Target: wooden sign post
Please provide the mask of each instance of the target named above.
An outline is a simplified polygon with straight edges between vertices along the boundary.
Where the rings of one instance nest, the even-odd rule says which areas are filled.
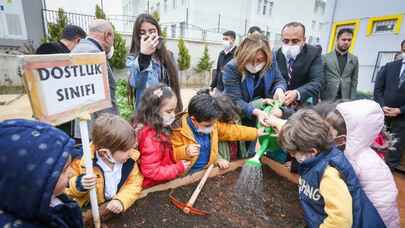
[[[111,107],[111,99],[108,81],[108,71],[106,63],[106,58],[104,53],[84,53],[82,54],[64,54],[42,55],[31,55],[23,56],[23,73],[24,83],[29,96],[34,117],[41,121],[56,125],[78,118],[80,121],[80,129],[83,147],[83,153],[85,157],[87,174],[93,173],[93,169],[91,160],[87,122],[90,118],[91,113]],[[96,193],[96,189],[90,190],[90,197],[94,222],[96,227],[100,227],[100,220]]]

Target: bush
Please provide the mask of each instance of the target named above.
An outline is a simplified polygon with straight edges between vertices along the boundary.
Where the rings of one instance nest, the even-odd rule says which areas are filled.
[[[131,117],[134,111],[133,106],[129,104],[127,92],[128,84],[129,83],[125,80],[124,80],[121,79],[117,81],[116,93],[116,97],[119,115],[127,120],[129,120]]]
[[[188,50],[186,46],[183,38],[180,38],[178,42],[179,56],[178,60],[177,60],[180,72],[186,70],[190,68],[190,58],[191,58]]]
[[[43,40],[42,39],[43,43],[50,42],[55,42],[60,40],[61,39],[64,28],[68,23],[68,19],[63,9],[59,7],[58,12],[58,17],[56,21],[56,23],[48,23],[47,28],[48,26],[48,36],[46,36]]]
[[[203,72],[210,71],[212,67],[213,63],[214,62],[210,60],[210,55],[209,57],[208,49],[207,45],[205,45],[203,55],[200,59],[200,60],[195,70],[197,73],[201,73]]]

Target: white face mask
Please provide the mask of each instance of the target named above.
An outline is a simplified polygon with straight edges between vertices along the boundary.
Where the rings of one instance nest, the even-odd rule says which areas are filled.
[[[266,63],[261,63],[255,66],[253,64],[249,63],[248,64],[247,63],[245,67],[246,69],[246,70],[253,74],[254,74],[260,71],[264,68],[265,64]]]
[[[198,128],[198,132],[205,134],[210,134],[212,131],[212,127],[207,127],[209,128],[199,129]]]
[[[304,161],[312,158],[316,156],[315,155],[310,153],[299,153],[299,152],[294,155],[294,156],[298,163],[300,163],[304,162]]]
[[[163,126],[165,126],[166,127],[171,125],[175,120],[175,114],[164,114],[162,115],[161,116],[162,120],[163,118]]]
[[[113,57],[114,51],[114,46],[112,46],[110,50],[107,54],[107,58],[110,59]]]
[[[223,45],[225,50],[228,50],[232,48],[232,45],[230,41],[223,41]]]
[[[299,45],[293,45],[291,46],[283,44],[282,47],[282,52],[286,58],[287,60],[293,58],[291,59],[295,59],[297,57],[301,50],[301,46]]]

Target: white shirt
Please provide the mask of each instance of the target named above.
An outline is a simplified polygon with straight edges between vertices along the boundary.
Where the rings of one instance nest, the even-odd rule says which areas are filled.
[[[105,194],[105,198],[108,200],[112,199],[116,194],[117,192],[118,185],[121,180],[122,168],[123,164],[114,164],[113,170],[104,162],[100,156],[96,152],[97,162],[95,162],[99,165],[102,170],[104,174]]]

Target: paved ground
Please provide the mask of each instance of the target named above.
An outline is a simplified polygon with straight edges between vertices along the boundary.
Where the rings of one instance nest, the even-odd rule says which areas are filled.
[[[15,100],[11,104],[5,105],[0,105],[0,120],[15,118],[32,118],[32,113],[28,97],[25,95]],[[401,218],[401,227],[405,227],[405,175],[401,174],[395,174],[395,180],[397,184],[399,191],[398,203],[399,203]],[[196,93],[198,89],[181,89],[183,103],[185,107],[186,107],[191,97]],[[16,97],[15,95],[0,95],[0,101],[8,103],[7,102]]]

